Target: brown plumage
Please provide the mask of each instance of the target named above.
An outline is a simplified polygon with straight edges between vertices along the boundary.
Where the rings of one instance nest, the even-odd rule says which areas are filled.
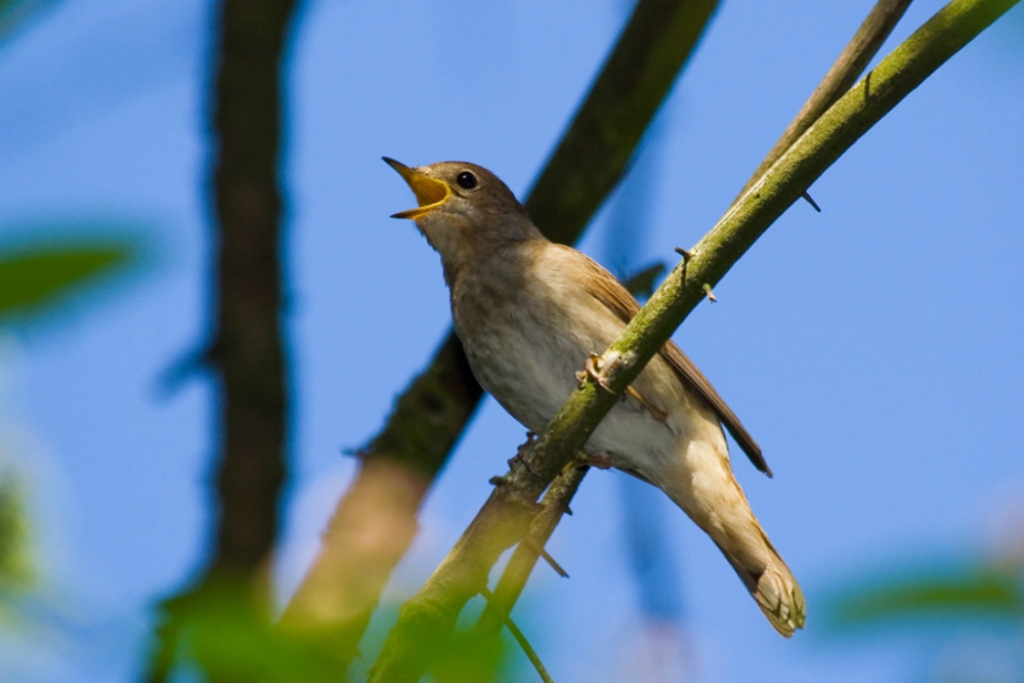
[[[409,183],[421,206],[394,216],[414,219],[432,247],[439,252],[450,293],[454,325],[478,382],[530,431],[541,432],[577,385],[576,376],[592,353],[600,353],[619,336],[640,305],[611,274],[583,254],[545,239],[508,188],[486,169],[464,162],[444,162],[414,169],[385,158]],[[797,582],[762,530],[732,472],[722,426],[726,426],[757,468],[771,475],[760,448],[706,378],[674,343],[669,340],[587,441],[585,449],[594,462],[628,471],[660,488],[714,540],[774,627],[785,637],[804,625],[805,602]]]

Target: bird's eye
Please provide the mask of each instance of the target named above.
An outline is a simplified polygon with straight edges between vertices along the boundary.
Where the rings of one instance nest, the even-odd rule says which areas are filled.
[[[464,189],[469,190],[475,189],[478,185],[478,181],[475,175],[469,171],[463,171],[458,174],[456,180],[457,184]]]

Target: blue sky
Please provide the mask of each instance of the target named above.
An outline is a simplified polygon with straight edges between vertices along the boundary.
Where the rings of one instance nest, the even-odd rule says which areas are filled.
[[[1001,508],[1024,498],[1024,305],[1024,49],[1024,14],[1019,7],[940,69],[810,188],[823,214],[801,203],[791,208],[716,289],[718,304],[700,306],[674,337],[709,376],[762,445],[776,476],[768,481],[738,456],[733,461],[753,507],[809,594],[809,630],[786,642],[772,631],[714,546],[665,501],[689,631],[703,681],[772,680],[887,681],[928,678],[935,646],[914,638],[833,642],[815,628],[816,596],[847,577],[910,558],[997,551],[988,531]],[[196,379],[168,398],[160,395],[157,376],[203,338],[207,319],[209,233],[205,193],[205,113],[211,7],[197,0],[105,1],[52,3],[31,26],[0,46],[0,245],[26,238],[39,223],[126,222],[148,243],[155,265],[92,305],[73,306],[65,319],[0,338],[0,456],[28,476],[47,596],[74,626],[71,633],[0,646],[0,663],[27,681],[129,681],[147,634],[148,604],[177,587],[199,566],[207,541],[213,422],[208,384]],[[400,179],[378,159],[385,154],[414,165],[459,158],[492,168],[521,197],[573,112],[621,25],[620,2],[321,2],[307,2],[296,25],[289,67],[286,150],[288,311],[295,406],[285,545],[277,562],[282,596],[297,583],[333,503],[354,469],[341,450],[361,445],[377,431],[395,395],[425,363],[450,322],[438,259],[410,224],[387,218],[413,201]],[[673,247],[691,245],[714,223],[852,34],[873,3],[755,2],[725,2],[664,110],[660,165],[638,261],[674,260]],[[538,573],[523,599],[520,619],[557,681],[615,680],[637,639],[637,607],[624,548],[617,474],[596,472],[587,481],[550,547],[573,579]],[[421,535],[387,592],[396,601],[414,591],[455,541],[524,434],[522,428],[488,400],[426,504]],[[911,6],[883,55],[942,5],[924,0]],[[602,215],[581,244],[583,251],[603,255]]]

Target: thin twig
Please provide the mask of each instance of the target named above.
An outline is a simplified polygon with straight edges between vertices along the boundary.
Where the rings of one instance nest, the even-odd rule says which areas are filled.
[[[570,578],[568,572],[543,548],[541,548],[537,551],[540,558],[544,559],[561,578]]]
[[[735,203],[815,121],[851,87],[883,44],[910,4],[911,0],[879,0],[859,28],[851,40],[808,99],[740,192]],[[820,213],[818,206],[807,194],[805,199]]]
[[[541,502],[541,509],[531,522],[529,531],[514,552],[500,578],[494,592],[494,598],[488,600],[488,605],[475,626],[477,636],[486,636],[495,634],[500,626],[498,618],[503,613],[509,613],[521,594],[538,560],[539,550],[543,549],[563,515],[568,511],[568,506],[589,468],[571,461],[552,483]]]
[[[529,659],[540,677],[544,683],[554,683],[536,652],[532,647],[522,632],[508,614],[500,614],[501,623],[507,628]],[[481,593],[488,602],[489,608],[493,603],[494,595],[485,587]]]
[[[807,191],[804,191],[801,196],[807,203],[811,205],[816,212],[821,213],[821,209],[819,205],[815,201]]]

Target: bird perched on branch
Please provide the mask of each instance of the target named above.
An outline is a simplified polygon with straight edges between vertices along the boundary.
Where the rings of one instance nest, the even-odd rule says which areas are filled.
[[[396,218],[412,219],[441,258],[455,327],[477,381],[513,416],[533,432],[540,433],[578,385],[578,375],[593,354],[608,348],[640,308],[638,303],[610,273],[579,251],[546,240],[506,185],[488,170],[470,163],[448,162],[413,168],[384,157],[414,191],[420,207],[394,214]],[[731,470],[723,423],[759,470],[771,475],[757,444],[704,376],[673,342],[668,340],[594,432],[584,448],[592,465],[619,468],[660,488],[714,540],[778,633],[788,637],[805,623],[805,602],[796,580],[763,531]]]

